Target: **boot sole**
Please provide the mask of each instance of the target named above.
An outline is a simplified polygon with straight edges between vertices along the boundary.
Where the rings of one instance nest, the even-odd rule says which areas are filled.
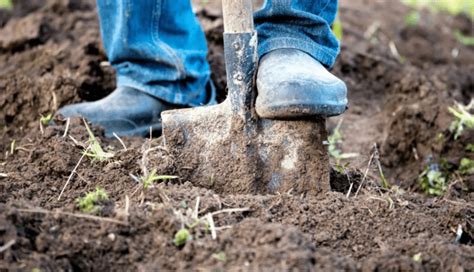
[[[294,104],[288,104],[288,101],[283,104],[273,104],[266,106],[256,106],[256,111],[258,115],[262,118],[267,119],[294,119],[312,117],[318,116],[325,117],[330,117],[339,115],[345,112],[347,108],[346,104],[336,105],[332,105],[328,104],[320,105]]]

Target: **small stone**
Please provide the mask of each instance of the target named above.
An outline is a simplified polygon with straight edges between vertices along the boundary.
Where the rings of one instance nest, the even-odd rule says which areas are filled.
[[[331,239],[331,237],[329,233],[325,231],[324,231],[317,233],[315,236],[315,240],[317,243],[321,243],[327,241]]]

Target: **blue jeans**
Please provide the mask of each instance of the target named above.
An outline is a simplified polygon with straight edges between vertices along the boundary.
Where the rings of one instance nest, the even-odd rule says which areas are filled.
[[[174,104],[193,106],[213,103],[215,94],[213,89],[210,95],[206,90],[210,80],[210,68],[206,59],[207,47],[205,36],[192,10],[190,0],[97,0],[103,42],[109,61],[117,73],[117,85],[132,87]],[[262,8],[255,13],[255,21],[259,39],[259,55],[261,56],[275,49],[292,48],[304,51],[328,67],[332,66],[339,52],[339,43],[332,33],[330,27],[334,20],[337,12],[337,0],[266,0]]]

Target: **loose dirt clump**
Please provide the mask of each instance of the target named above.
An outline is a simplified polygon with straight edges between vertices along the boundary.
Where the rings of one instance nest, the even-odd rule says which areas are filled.
[[[0,134],[0,270],[36,270],[45,271],[68,270],[173,270],[254,271],[258,270],[335,271],[474,271],[474,216],[472,175],[457,176],[461,157],[474,159],[466,147],[474,139],[473,130],[468,130],[455,141],[449,127],[454,118],[447,108],[457,102],[467,104],[473,95],[474,50],[456,41],[450,29],[470,30],[469,22],[464,17],[422,12],[425,21],[414,27],[405,26],[403,20],[409,9],[395,1],[341,1],[341,16],[344,32],[341,56],[333,71],[345,80],[350,90],[350,109],[343,117],[341,132],[344,137],[341,150],[360,154],[350,165],[331,171],[331,191],[317,196],[289,192],[273,195],[227,194],[225,189],[197,187],[194,180],[163,178],[147,187],[142,182],[153,170],[158,175],[185,174],[176,163],[176,158],[163,147],[162,139],[120,139],[105,139],[100,128],[93,128],[93,132],[102,148],[114,156],[100,162],[83,154],[90,140],[82,119],[54,120],[55,125],[40,125],[40,117],[52,113],[65,104],[101,98],[114,89],[114,75],[101,47],[97,20],[93,1],[16,1],[14,10],[0,12]],[[225,97],[225,76],[222,51],[222,19],[213,6],[195,8],[207,34],[210,50],[209,57],[220,99]],[[427,196],[420,187],[418,177],[430,161],[442,165],[449,161],[448,175],[454,177],[443,195],[436,197]],[[108,195],[107,202],[94,203],[104,209],[96,213],[84,213],[78,208],[76,200],[101,187]],[[182,245],[175,241],[176,234],[184,229],[189,233]],[[383,187],[378,161],[391,186]],[[328,122],[330,128],[339,122],[337,118]],[[380,151],[374,156],[374,142]],[[394,55],[392,42],[399,53]]]
[[[31,130],[38,130],[40,116],[52,113],[65,104],[77,102],[79,98],[93,100],[104,96],[114,88],[113,70],[108,65],[102,65],[105,57],[100,47],[99,33],[93,2],[61,1],[45,1],[37,6],[33,3],[35,12],[24,14],[19,12],[12,17],[0,31],[0,106],[2,110],[0,114],[0,124],[2,136],[0,143],[0,149],[5,150],[12,140],[21,137]]]
[[[427,11],[420,11],[420,22],[415,26],[409,26],[403,21],[410,10],[396,1],[374,3],[369,1],[371,9],[360,9],[358,1],[341,4],[341,19],[347,34],[343,40],[341,56],[334,69],[335,73],[345,79],[349,88],[350,102],[350,110],[343,116],[344,120],[341,133],[352,137],[343,143],[343,149],[362,155],[351,163],[359,169],[365,168],[374,142],[380,147],[382,161],[387,175],[392,183],[398,184],[404,188],[419,190],[418,176],[431,161],[439,165],[448,160],[456,170],[461,158],[473,158],[472,153],[465,150],[466,146],[472,142],[472,131],[466,131],[459,140],[454,140],[449,128],[455,117],[447,110],[457,102],[466,105],[473,99],[474,73],[474,55],[471,47],[462,44],[456,40],[454,33],[458,30],[466,32],[473,24],[464,14],[453,17],[443,14],[435,15]],[[471,177],[464,177],[464,188],[469,187]],[[336,119],[331,121],[333,126],[340,120]],[[382,12],[371,12],[376,9]]]

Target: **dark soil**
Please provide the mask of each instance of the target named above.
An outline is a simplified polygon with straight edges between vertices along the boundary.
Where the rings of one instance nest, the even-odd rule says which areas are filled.
[[[55,126],[40,126],[39,117],[52,113],[65,104],[101,98],[114,89],[114,73],[108,64],[101,46],[93,0],[40,0],[34,1],[16,1],[14,11],[0,11],[0,174],[0,271],[15,270],[55,271],[59,270],[148,271],[160,270],[249,271],[263,270],[330,271],[474,271],[474,176],[456,174],[462,157],[474,158],[465,148],[474,138],[473,131],[468,130],[456,141],[448,128],[454,117],[446,109],[456,101],[467,104],[474,95],[474,50],[457,42],[452,33],[458,28],[468,34],[473,27],[467,17],[423,12],[419,26],[405,27],[404,16],[410,10],[395,1],[373,1],[363,0],[341,1],[341,15],[344,33],[341,55],[333,71],[345,80],[350,90],[351,109],[342,117],[343,151],[359,153],[345,174],[331,171],[331,192],[315,196],[286,193],[274,195],[224,194],[225,190],[201,188],[193,184],[193,180],[173,179],[160,182],[145,190],[138,180],[153,168],[160,174],[179,173],[175,159],[161,144],[161,139],[124,139],[125,149],[119,141],[102,138],[100,128],[93,129],[102,146],[116,155],[108,161],[95,161],[86,156],[78,166],[89,136],[81,120],[73,119],[69,125],[58,119]],[[223,64],[220,12],[211,5],[197,10],[209,40],[209,57],[221,98],[225,97],[225,75]],[[429,161],[449,165],[450,185],[443,197],[429,197],[420,188],[417,178]],[[104,188],[110,199],[97,204],[99,208],[95,215],[84,214],[77,207],[75,200],[98,187]],[[375,142],[379,148],[381,165],[393,188],[382,188],[379,172],[373,163],[366,171]],[[183,227],[189,228],[193,239],[181,247],[173,243],[174,236]],[[394,44],[403,60],[392,53],[389,43]],[[208,214],[212,216],[216,228],[209,227]],[[340,118],[329,120],[329,128],[333,128]],[[77,164],[77,169],[65,188],[67,181]],[[216,238],[212,238],[211,229],[216,229]]]

